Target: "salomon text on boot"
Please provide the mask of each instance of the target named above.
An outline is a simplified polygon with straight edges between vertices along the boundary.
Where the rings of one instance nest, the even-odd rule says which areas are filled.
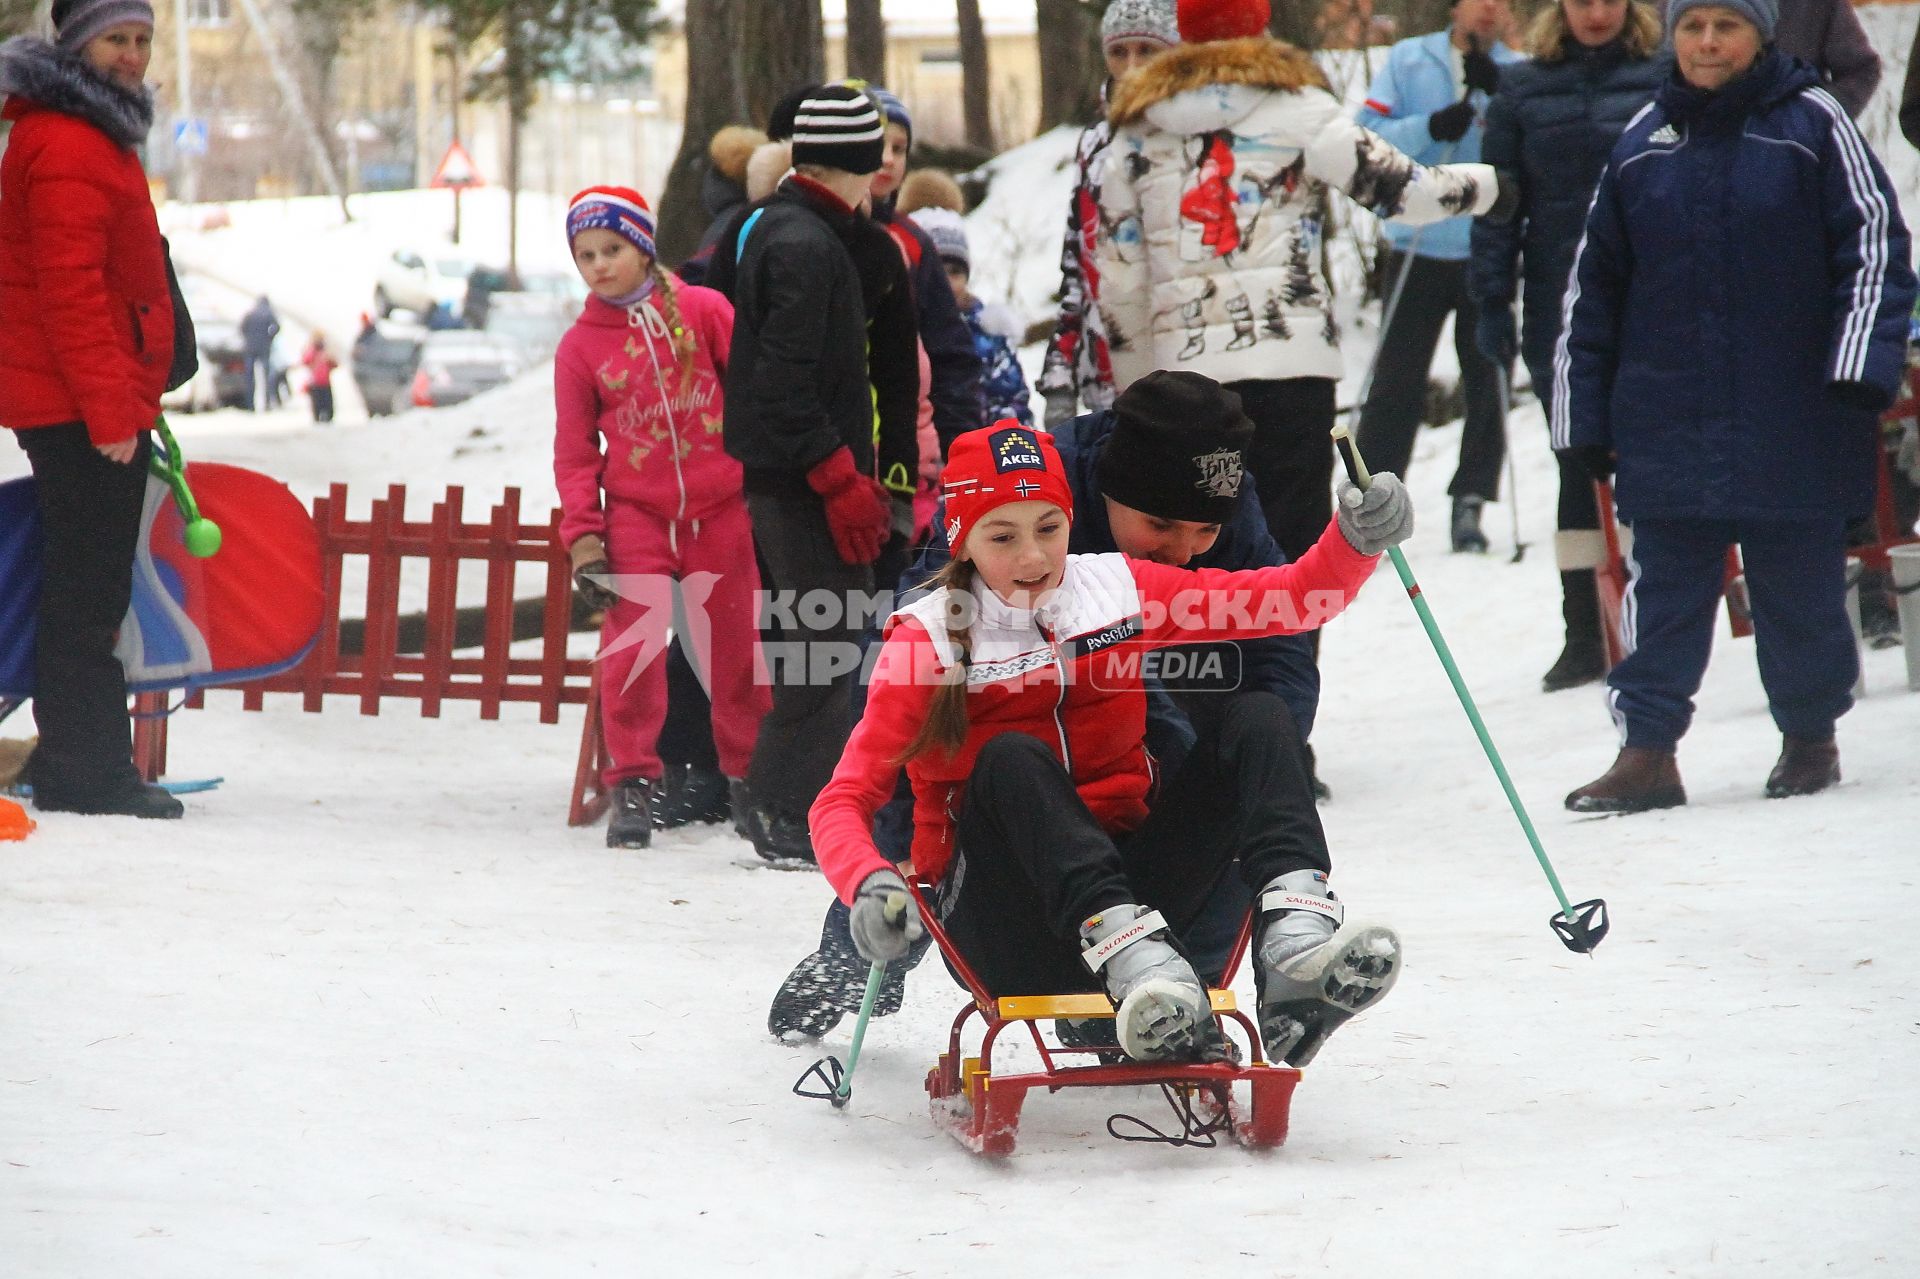
[[[1344,908],[1328,886],[1324,872],[1302,869],[1272,879],[1260,893],[1254,959],[1260,1029],[1269,1059],[1301,1067],[1311,1061],[1334,1030],[1384,997],[1398,980],[1402,949],[1396,933],[1385,925],[1345,919]]]
[[[1110,908],[1086,919],[1079,928],[1084,963],[1101,979],[1116,1010],[1116,1030],[1120,1047],[1135,1061],[1220,1060],[1230,1058],[1233,1050],[1213,1017],[1209,993],[1185,957],[1171,945],[1170,933],[1161,914],[1131,903]]]

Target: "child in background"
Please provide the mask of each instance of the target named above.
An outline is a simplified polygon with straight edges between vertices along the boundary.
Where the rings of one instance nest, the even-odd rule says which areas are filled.
[[[639,849],[651,843],[653,787],[664,771],[656,746],[666,706],[665,650],[675,579],[685,595],[690,655],[710,686],[714,740],[722,770],[730,780],[745,777],[769,694],[755,678],[755,596],[759,586],[739,464],[723,449],[723,383],[731,342],[733,307],[712,289],[675,284],[655,261],[654,218],[644,199],[630,188],[586,188],[570,204],[565,227],[576,266],[592,292],[581,315],[559,344],[555,361],[556,432],[554,466],[563,512],[560,526],[583,598],[605,612],[599,658],[602,725],[610,762],[602,777],[614,795],[607,846]]]
[[[325,334],[316,328],[311,334],[309,342],[301,357],[301,362],[308,372],[307,388],[312,407],[313,419],[316,423],[329,423],[333,420],[334,404],[330,377],[337,364],[326,347]]]
[[[928,235],[940,257],[962,317],[968,327],[981,368],[981,385],[988,421],[1012,418],[1027,426],[1033,424],[1028,387],[1014,348],[1023,332],[1017,317],[1005,306],[988,306],[970,294],[970,251],[965,222],[959,214],[940,208],[925,208],[911,217]]]

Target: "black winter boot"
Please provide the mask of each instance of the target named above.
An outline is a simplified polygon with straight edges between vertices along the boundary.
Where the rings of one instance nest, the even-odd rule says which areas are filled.
[[[1594,569],[1561,571],[1566,638],[1562,653],[1542,679],[1542,691],[1551,693],[1591,683],[1603,677],[1607,670],[1606,656]]]
[[[185,807],[178,798],[160,786],[146,783],[134,776],[116,783],[97,788],[70,790],[38,781],[33,782],[33,806],[40,811],[65,812],[87,815],[115,815],[149,819],[168,820],[182,818]]]
[[[644,777],[629,777],[618,782],[613,790],[611,811],[606,838],[607,847],[636,849],[649,847],[653,825],[651,807],[653,784]]]
[[[659,829],[672,829],[692,824],[716,824],[728,820],[731,810],[728,779],[720,772],[697,765],[671,765],[667,766],[653,806],[654,824]]]
[[[1453,498],[1451,521],[1451,543],[1453,552],[1486,553],[1491,544],[1480,527],[1484,499],[1475,495],[1464,495]]]

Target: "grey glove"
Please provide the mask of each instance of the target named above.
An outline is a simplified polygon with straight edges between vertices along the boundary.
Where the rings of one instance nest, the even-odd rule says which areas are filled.
[[[1070,390],[1058,390],[1043,393],[1043,424],[1050,433],[1076,416],[1077,400],[1075,393]]]
[[[850,911],[849,932],[859,954],[871,963],[885,963],[901,958],[925,933],[913,898],[901,876],[892,870],[874,871],[861,883]]]
[[[1345,478],[1337,485],[1337,519],[1343,534],[1356,551],[1364,555],[1377,555],[1411,537],[1414,525],[1414,514],[1410,496],[1402,482],[1388,471],[1374,474],[1368,488],[1363,491]]]

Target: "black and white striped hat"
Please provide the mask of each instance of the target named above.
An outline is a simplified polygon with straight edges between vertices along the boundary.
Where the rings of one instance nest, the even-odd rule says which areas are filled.
[[[884,148],[885,124],[880,112],[865,92],[843,85],[826,85],[810,92],[798,107],[794,117],[792,139],[792,164],[814,164],[856,174],[871,174],[880,167]]]

